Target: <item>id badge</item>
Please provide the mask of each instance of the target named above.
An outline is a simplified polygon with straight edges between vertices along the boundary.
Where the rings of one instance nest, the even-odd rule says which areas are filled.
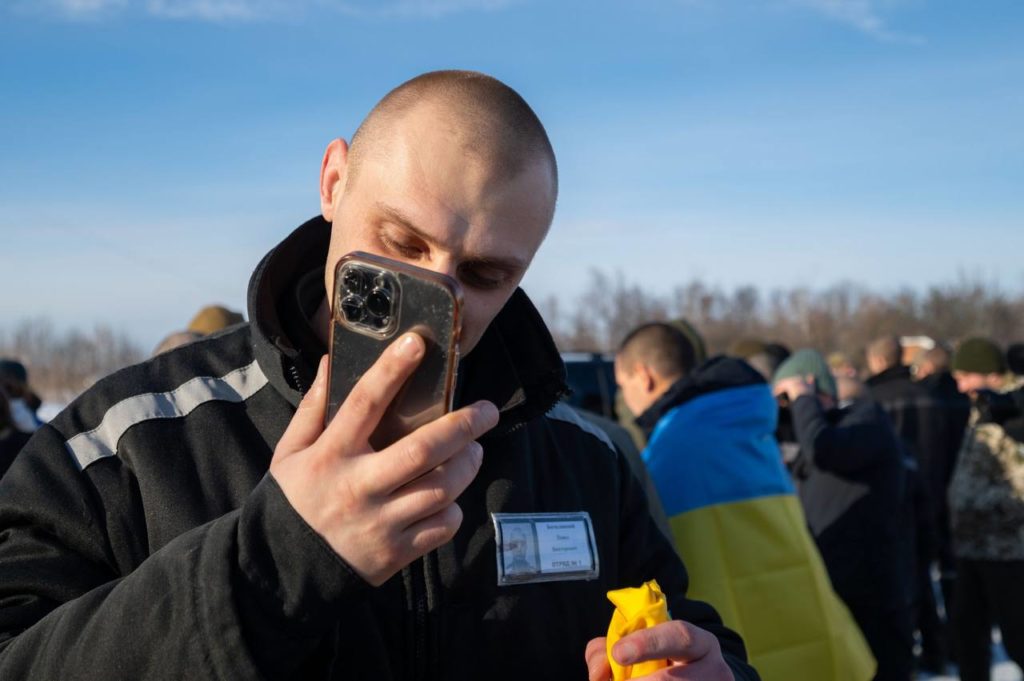
[[[599,576],[599,558],[590,515],[586,512],[525,514],[493,513],[492,517],[495,527],[498,586],[552,581],[593,580]]]

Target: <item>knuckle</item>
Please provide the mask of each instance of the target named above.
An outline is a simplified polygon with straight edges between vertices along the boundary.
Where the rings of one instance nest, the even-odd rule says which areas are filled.
[[[475,421],[471,412],[463,414],[458,420],[456,424],[459,435],[466,440],[475,440]]]
[[[364,418],[377,412],[379,405],[379,400],[367,390],[356,387],[345,400],[345,407],[357,416]]]
[[[443,486],[437,485],[428,489],[428,493],[430,498],[430,504],[431,508],[439,508],[447,505],[450,501],[450,496],[447,490]]]
[[[431,451],[429,447],[421,441],[415,440],[408,443],[403,450],[403,454],[406,464],[410,471],[419,471],[429,463],[431,455]]]

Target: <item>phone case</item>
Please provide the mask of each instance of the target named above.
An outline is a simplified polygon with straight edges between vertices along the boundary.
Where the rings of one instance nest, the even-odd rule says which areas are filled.
[[[393,400],[370,439],[371,447],[381,449],[452,409],[459,351],[458,343],[461,330],[462,294],[459,284],[448,276],[376,255],[354,252],[343,257],[336,267],[332,309],[326,422],[330,422],[354,386],[388,346],[404,333],[414,331],[424,338],[426,349],[424,358]]]

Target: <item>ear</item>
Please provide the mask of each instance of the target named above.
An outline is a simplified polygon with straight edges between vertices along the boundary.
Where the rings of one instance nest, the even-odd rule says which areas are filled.
[[[338,138],[328,144],[322,162],[320,176],[320,195],[322,216],[329,222],[333,222],[338,202],[344,190],[348,166],[348,145],[344,139]]]
[[[638,362],[635,369],[642,376],[644,389],[648,394],[655,391],[658,385],[658,377],[648,365],[642,362]]]

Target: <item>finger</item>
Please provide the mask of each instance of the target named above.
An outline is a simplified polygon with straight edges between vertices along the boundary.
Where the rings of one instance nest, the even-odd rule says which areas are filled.
[[[389,494],[443,463],[496,425],[498,421],[498,411],[491,402],[482,401],[448,414],[420,428],[381,452],[375,463],[379,470],[375,483],[376,491]]]
[[[604,637],[599,637],[591,640],[587,645],[585,652],[585,658],[588,670],[588,681],[607,681],[611,676],[611,668],[608,660],[606,646],[608,640]]]
[[[422,519],[440,511],[454,502],[470,484],[479,471],[483,455],[483,449],[479,443],[473,441],[460,452],[447,461],[421,477],[395,491],[393,498],[388,503],[387,514],[393,523],[403,528],[407,528]]]
[[[326,355],[321,358],[314,383],[304,396],[284,433],[278,443],[276,451],[284,455],[299,451],[313,444],[323,431],[324,414],[326,407],[326,369],[327,359]]]
[[[616,643],[611,654],[620,665],[629,665],[650,660],[669,659],[681,662],[692,662],[704,657],[712,650],[715,639],[709,632],[683,621],[675,620],[629,634]]]
[[[411,554],[403,564],[407,564],[446,543],[452,539],[461,525],[463,517],[462,509],[454,502],[441,511],[414,524],[403,533],[404,543],[410,548]]]
[[[384,413],[404,383],[412,374],[424,355],[425,347],[423,339],[415,333],[407,333],[390,345],[358,381],[344,401],[327,430],[331,434],[344,434],[347,441],[363,442],[367,440],[379,423]]]

